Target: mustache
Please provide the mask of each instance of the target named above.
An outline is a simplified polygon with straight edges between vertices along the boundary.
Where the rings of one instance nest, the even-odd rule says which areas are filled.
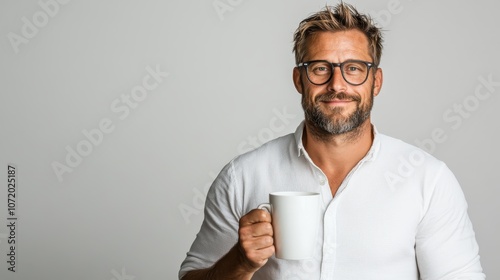
[[[330,92],[320,95],[318,95],[315,99],[316,102],[329,101],[331,101],[335,99],[344,101],[346,101],[344,100],[361,102],[361,97],[357,95],[350,95],[344,92]]]

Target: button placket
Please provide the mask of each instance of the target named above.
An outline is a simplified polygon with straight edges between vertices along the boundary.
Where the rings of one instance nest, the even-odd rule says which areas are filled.
[[[321,175],[318,176],[319,182],[319,184],[323,186],[326,184],[326,180],[325,176]]]
[[[324,216],[323,225],[324,229],[323,244],[323,256],[321,264],[321,279],[332,279],[334,273],[333,268],[336,262],[337,238],[337,211],[339,199],[334,199],[328,206]]]

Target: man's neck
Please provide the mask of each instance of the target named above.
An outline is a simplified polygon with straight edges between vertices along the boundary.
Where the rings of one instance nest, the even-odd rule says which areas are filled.
[[[373,138],[372,126],[369,117],[365,122],[354,131],[338,135],[332,135],[327,138],[323,137],[316,137],[306,122],[302,140],[305,148],[313,162],[326,173],[338,172],[343,173],[347,173],[366,155],[372,144]]]

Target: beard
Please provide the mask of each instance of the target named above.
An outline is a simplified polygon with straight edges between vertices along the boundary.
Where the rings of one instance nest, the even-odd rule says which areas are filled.
[[[306,98],[306,94],[302,94],[302,106],[304,110],[306,122],[311,126],[313,133],[320,138],[329,138],[329,137],[343,134],[354,131],[358,128],[369,118],[373,104],[374,95],[373,94],[373,88],[372,86],[369,98],[365,104],[361,104],[361,97],[357,95],[350,96],[344,92],[330,92],[316,96],[313,102]],[[347,116],[342,115],[346,108],[340,107],[328,108],[328,112],[322,112],[320,105],[322,101],[329,101],[334,99],[343,100],[350,100],[356,102],[356,107],[354,112]]]

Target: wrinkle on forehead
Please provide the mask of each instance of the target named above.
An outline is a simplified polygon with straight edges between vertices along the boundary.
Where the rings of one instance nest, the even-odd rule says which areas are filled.
[[[349,59],[356,59],[365,60],[371,62],[373,60],[370,54],[368,39],[364,33],[356,29],[348,29],[350,30],[334,31],[336,32],[328,31],[317,32],[309,36],[306,45],[306,49],[307,49],[304,61],[315,60],[327,60],[333,62],[340,62]]]

